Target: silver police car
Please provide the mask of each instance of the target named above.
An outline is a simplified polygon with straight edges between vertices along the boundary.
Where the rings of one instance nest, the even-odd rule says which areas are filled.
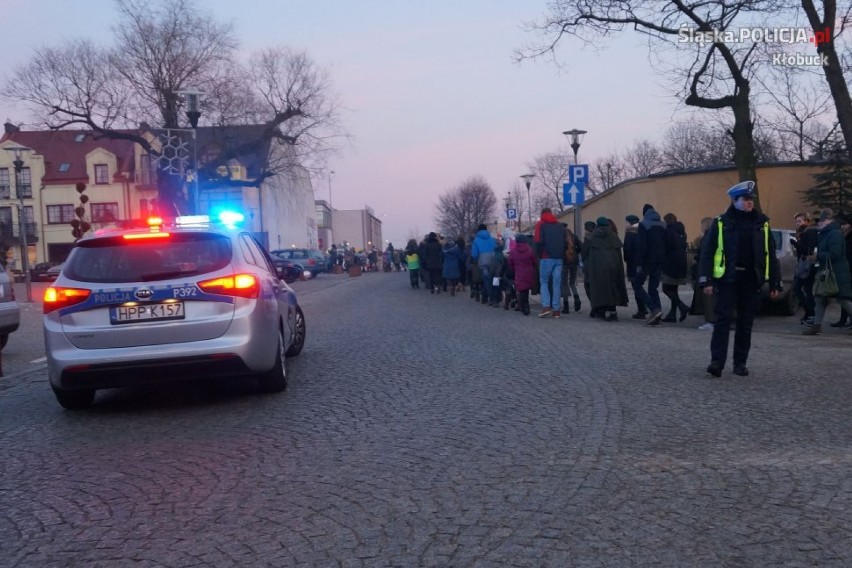
[[[79,240],[54,284],[45,290],[43,325],[50,383],[60,405],[71,410],[90,406],[97,389],[207,377],[258,375],[262,391],[282,391],[287,385],[285,358],[300,354],[305,340],[305,319],[292,289],[278,276],[268,254],[248,231],[198,216],[179,218],[170,227],[155,223],[148,229],[104,230]]]

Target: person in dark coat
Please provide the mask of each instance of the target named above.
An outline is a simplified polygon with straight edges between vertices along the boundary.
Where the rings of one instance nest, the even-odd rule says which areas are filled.
[[[463,253],[459,248],[456,242],[452,241],[448,241],[444,246],[442,252],[442,275],[451,296],[455,296],[456,286],[461,276],[460,266],[463,259]]]
[[[518,299],[518,305],[522,313],[528,316],[530,313],[529,294],[538,280],[538,263],[535,255],[529,244],[527,235],[517,235],[515,247],[509,252],[508,263],[514,275],[514,283]]]
[[[631,316],[634,319],[645,319],[647,316],[647,307],[641,300],[642,296],[641,291],[641,285],[636,278],[636,269],[639,263],[638,254],[638,224],[640,221],[639,217],[631,214],[625,217],[626,224],[623,245],[623,254],[626,267],[626,276],[630,280],[637,306],[637,312]]]
[[[638,226],[636,279],[640,300],[649,310],[648,325],[658,325],[662,318],[662,313],[659,288],[666,252],[666,228],[658,213],[649,203],[643,207],[643,219]],[[647,291],[643,288],[647,278]]]
[[[596,227],[596,223],[593,221],[588,221],[584,223],[584,235],[582,244],[580,248],[580,256],[582,264],[582,269],[584,290],[588,299],[591,303],[591,295],[586,254],[591,237]],[[603,314],[593,308],[590,309],[589,317],[594,318],[603,316]]]
[[[596,222],[596,227],[588,241],[585,255],[591,296],[590,298],[592,309],[604,313],[603,318],[607,321],[617,321],[616,306],[627,306],[628,302],[622,253],[622,242],[610,227],[610,221],[605,217],[599,217]]]
[[[440,293],[442,284],[441,279],[441,272],[443,267],[442,260],[442,248],[436,233],[430,232],[425,242],[423,255],[421,258],[421,265],[426,274],[426,284],[432,294]]]
[[[830,263],[835,275],[838,287],[837,300],[848,313],[852,313],[852,280],[844,236],[838,223],[833,220],[833,213],[831,209],[823,209],[819,218],[818,225],[819,231],[818,235],[817,256],[818,269],[816,278],[818,279],[820,270]],[[815,291],[815,313],[813,326],[803,330],[803,335],[817,335],[821,333],[821,326],[826,309],[832,298],[818,295]]]
[[[850,267],[852,267],[852,224],[849,223],[852,221],[852,213],[845,215],[839,215],[835,217],[835,221],[839,224],[841,231],[845,236],[845,240],[847,257]],[[841,308],[840,320],[829,325],[833,327],[842,327],[845,329],[852,330],[852,318],[845,308]]]
[[[688,242],[684,225],[677,218],[673,213],[668,213],[663,217],[666,224],[666,251],[665,262],[662,269],[662,291],[670,300],[670,310],[662,321],[671,323],[677,321],[677,309],[681,310],[679,321],[685,320],[689,312],[689,306],[679,298],[678,286],[686,283],[687,272],[688,268],[687,253]]]
[[[467,261],[466,257],[467,251],[466,243],[463,235],[458,235],[455,242],[461,254],[459,264],[460,276],[458,282],[458,291],[463,292],[467,283]]]
[[[793,219],[796,226],[796,248],[797,262],[807,262],[811,264],[815,262],[815,251],[817,247],[818,235],[818,228],[812,224],[810,216],[806,213],[797,213]],[[800,274],[795,275],[792,292],[797,296],[799,303],[804,308],[804,316],[800,321],[801,325],[809,326],[813,325],[815,310],[815,301],[812,290],[816,271],[813,266],[803,278]]]

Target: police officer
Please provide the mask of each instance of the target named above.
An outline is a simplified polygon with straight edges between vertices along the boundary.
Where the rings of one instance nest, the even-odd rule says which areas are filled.
[[[771,298],[776,299],[781,289],[779,267],[775,252],[775,243],[771,233],[767,216],[754,208],[755,182],[745,181],[735,185],[727,191],[732,203],[727,211],[713,221],[704,241],[700,254],[698,283],[707,295],[716,294],[715,311],[717,321],[711,338],[711,362],[706,371],[715,377],[721,376],[727,357],[730,327],[735,308],[737,313],[733,354],[733,374],[748,377],[749,371],[746,365],[750,347],[753,321],[760,306],[760,288],[768,282]]]

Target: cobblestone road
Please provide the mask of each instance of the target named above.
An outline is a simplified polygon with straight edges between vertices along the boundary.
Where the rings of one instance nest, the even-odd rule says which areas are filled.
[[[852,377],[852,339],[835,332],[804,342],[790,323],[758,319],[749,378],[707,378],[709,334],[695,330],[697,319],[652,329],[630,319],[612,324],[573,314],[561,320],[543,320],[481,306],[466,298],[408,290],[406,273],[324,277],[297,285],[309,328],[305,352],[287,364],[292,382],[283,395],[256,395],[252,386],[229,383],[103,392],[89,412],[64,412],[54,401],[42,369],[30,370],[0,395],[0,566],[560,566],[848,566],[852,561]]]

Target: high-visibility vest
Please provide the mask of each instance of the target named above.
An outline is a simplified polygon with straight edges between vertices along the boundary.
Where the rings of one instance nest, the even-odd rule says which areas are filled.
[[[721,217],[717,217],[717,248],[714,254],[713,273],[713,278],[723,278],[726,267],[726,261],[724,253],[723,225]],[[769,223],[765,221],[763,225],[765,258],[765,280],[769,281],[769,240],[770,236]]]

